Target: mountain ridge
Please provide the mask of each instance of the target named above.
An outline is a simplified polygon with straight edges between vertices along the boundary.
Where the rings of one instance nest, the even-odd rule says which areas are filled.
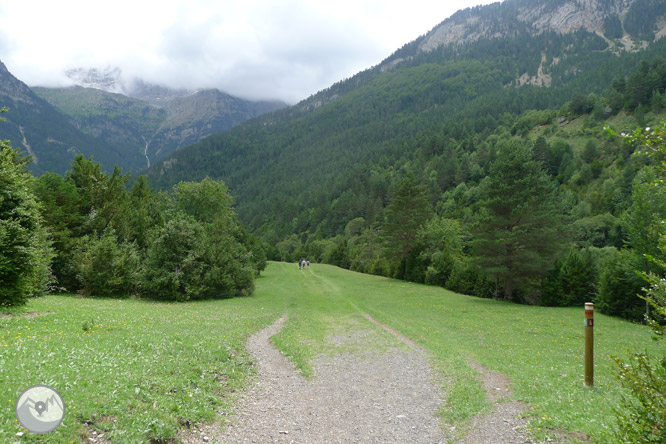
[[[34,87],[33,91],[74,120],[78,128],[100,141],[126,147],[134,153],[140,153],[145,162],[137,158],[130,164],[121,165],[124,169],[137,172],[172,152],[212,134],[223,132],[244,121],[285,106],[283,102],[257,101],[253,102],[240,99],[215,89],[207,89],[183,94],[176,92],[172,94],[167,88],[160,89],[147,100],[136,98],[102,89],[75,86],[66,88],[52,88]]]
[[[0,61],[0,107],[9,107],[9,112],[3,115],[5,121],[0,126],[0,138],[9,140],[14,146],[23,148],[32,158],[31,170],[38,175],[50,171],[62,174],[66,171],[75,155],[93,156],[108,171],[117,165],[126,171],[136,173],[149,166],[153,162],[182,147],[192,144],[209,135],[225,131],[243,121],[285,106],[281,101],[248,101],[214,90],[189,91],[173,90],[144,82],[135,82],[135,95],[144,96],[144,100],[108,91],[121,90],[112,74],[119,72],[111,69],[111,74],[99,74],[97,80],[82,83],[95,84],[98,88],[75,86],[64,88],[30,87],[12,75],[4,64]]]

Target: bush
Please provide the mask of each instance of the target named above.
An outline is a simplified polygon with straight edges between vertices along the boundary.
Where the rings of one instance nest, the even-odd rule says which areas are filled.
[[[616,358],[617,370],[617,375],[624,387],[630,390],[631,396],[625,396],[622,400],[621,406],[616,412],[618,419],[618,426],[616,430],[616,436],[619,442],[652,443],[666,443],[666,356],[656,357],[650,356],[645,353],[636,353],[628,362]],[[666,280],[654,273],[642,274],[649,286],[642,297],[651,307],[652,311],[648,320],[655,334],[655,339],[663,339],[666,328],[664,321],[666,317]],[[662,252],[666,254],[666,237],[662,237],[660,248]],[[660,268],[664,269],[666,265],[663,261],[653,259]]]
[[[113,228],[106,228],[99,239],[87,236],[82,239],[76,258],[78,269],[78,278],[82,286],[81,292],[86,295],[101,296],[125,296],[135,293],[138,277],[139,258],[136,245],[127,243],[119,243]]]
[[[179,212],[163,226],[152,231],[142,273],[142,294],[150,298],[181,301],[210,298],[223,298],[248,295],[252,293],[256,271],[251,262],[251,253],[232,236],[203,225],[192,217]]]
[[[203,247],[204,230],[202,226],[196,220],[179,213],[176,217],[151,233],[141,278],[141,291],[143,295],[158,299],[185,301],[191,299],[199,299],[206,290],[206,285],[203,279],[204,270]]]

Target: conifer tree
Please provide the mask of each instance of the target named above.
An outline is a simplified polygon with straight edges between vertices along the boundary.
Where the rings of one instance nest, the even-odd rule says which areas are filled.
[[[21,156],[18,150],[14,149],[8,141],[0,141],[0,306],[22,305],[27,297],[34,296],[45,289],[49,273],[49,265],[51,257],[51,251],[46,232],[42,226],[42,221],[37,201],[30,189],[32,175],[27,169],[29,158]]]
[[[383,236],[386,243],[387,250],[391,256],[402,264],[402,277],[406,277],[408,270],[407,261],[417,241],[417,235],[420,227],[426,223],[431,213],[431,208],[427,195],[425,187],[418,184],[414,175],[408,174],[398,185],[389,205],[385,209],[386,220],[383,226]]]
[[[542,168],[541,163],[534,159],[530,148],[517,141],[512,141],[502,146],[487,178],[481,184],[479,209],[472,224],[472,244],[479,264],[489,276],[495,279],[505,298],[511,299],[519,288],[525,287],[533,280],[543,276],[562,246],[568,246],[563,232],[564,212],[556,184]]]

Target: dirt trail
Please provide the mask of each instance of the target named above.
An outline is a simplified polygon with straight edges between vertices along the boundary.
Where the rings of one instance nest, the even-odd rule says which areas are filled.
[[[436,413],[442,398],[435,380],[436,375],[432,372],[421,351],[398,348],[385,353],[372,352],[346,353],[319,357],[314,364],[315,376],[311,381],[303,378],[283,355],[270,345],[269,339],[281,329],[285,319],[281,318],[271,326],[255,335],[248,341],[248,348],[258,365],[258,380],[240,402],[239,412],[224,430],[215,425],[206,426],[186,438],[186,442],[250,443],[446,443]],[[347,337],[335,336],[335,342],[363,340],[355,331]]]
[[[469,362],[470,366],[479,372],[489,401],[493,403],[493,411],[487,414],[479,415],[472,420],[470,433],[462,440],[461,444],[493,443],[522,444],[533,443],[524,432],[528,421],[520,416],[526,410],[526,405],[517,401],[510,400],[514,396],[510,388],[510,382],[506,376],[500,373],[492,371],[475,362]]]
[[[285,317],[251,337],[247,348],[257,363],[258,376],[256,384],[244,394],[238,405],[237,414],[229,418],[226,427],[215,424],[204,426],[183,436],[185,443],[313,443],[422,443],[427,444],[452,442],[436,415],[443,398],[437,378],[428,363],[424,352],[412,341],[367,315],[363,315],[370,321],[382,327],[409,347],[397,347],[386,352],[373,351],[363,347],[350,347],[358,351],[318,357],[314,365],[315,377],[310,380],[303,378],[286,358],[270,344],[270,338],[279,332],[285,321]],[[495,412],[475,418],[472,424],[472,432],[460,442],[467,444],[530,443],[519,431],[524,421],[518,418],[523,406],[514,402],[497,402]],[[477,366],[484,379],[489,395],[511,396],[506,378]],[[338,335],[330,339],[338,345],[346,342],[357,344],[363,340],[363,332],[354,331],[342,337]],[[491,401],[502,401],[491,397]]]

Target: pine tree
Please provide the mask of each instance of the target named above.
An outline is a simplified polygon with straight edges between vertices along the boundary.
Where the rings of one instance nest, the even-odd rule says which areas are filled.
[[[502,288],[504,297],[511,299],[519,288],[524,287],[532,280],[543,277],[562,246],[568,246],[563,232],[564,222],[564,212],[556,184],[542,168],[541,163],[534,159],[530,148],[516,141],[512,141],[501,147],[497,159],[491,166],[489,175],[481,184],[479,208],[471,227],[473,236],[472,243],[479,264]]]
[[[402,265],[401,277],[405,277],[408,273],[408,266],[407,261],[417,241],[417,235],[420,227],[426,223],[431,214],[431,207],[427,197],[426,187],[418,184],[415,177],[409,174],[398,185],[390,204],[385,208],[385,222],[383,226],[383,236],[389,254]]]

